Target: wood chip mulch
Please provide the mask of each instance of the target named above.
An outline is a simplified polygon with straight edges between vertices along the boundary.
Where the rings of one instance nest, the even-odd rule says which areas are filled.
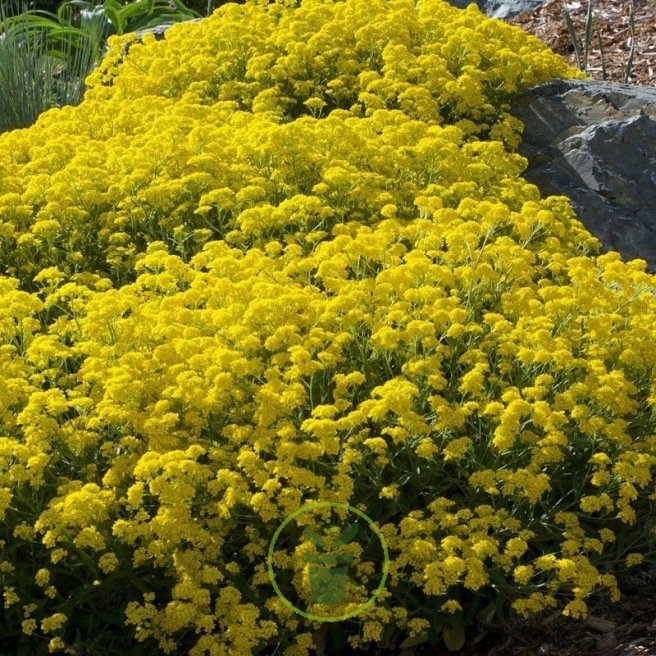
[[[656,86],[656,0],[592,0],[592,35],[586,71],[591,78],[603,80],[602,58],[599,43],[601,37],[606,71],[606,80],[648,86]],[[588,5],[588,0],[549,0],[533,10],[505,20],[539,38],[555,52],[561,55],[572,65],[579,67],[570,35],[567,29],[563,10],[564,6],[569,10],[579,41],[581,53],[583,57],[583,41]],[[626,80],[625,76],[632,42],[629,17],[632,4],[634,9],[635,37],[633,63],[631,74]]]

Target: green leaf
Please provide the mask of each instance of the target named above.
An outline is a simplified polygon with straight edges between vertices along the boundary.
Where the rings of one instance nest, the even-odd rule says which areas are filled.
[[[319,534],[315,530],[310,527],[306,527],[304,531],[305,536],[316,546],[325,549],[325,544],[323,540]]]
[[[584,70],[587,70],[588,55],[589,51],[589,46],[591,41],[592,29],[592,0],[588,0],[588,8],[586,18],[584,38]]]
[[[136,16],[146,15],[150,12],[148,0],[137,0],[137,1],[126,6],[121,9],[120,13],[122,20],[126,22],[130,19]]]
[[[464,616],[464,623],[467,625],[471,624],[476,616],[480,606],[481,602],[481,598],[478,596],[477,596],[466,603],[466,610]]]
[[[458,651],[464,646],[465,640],[464,619],[462,613],[458,613],[453,618],[443,629],[443,638],[446,646],[449,651]]]
[[[500,622],[503,624],[505,620],[504,605],[504,601],[501,595],[497,594],[495,602],[496,608],[496,614]]]
[[[318,656],[322,656],[325,655],[326,651],[327,640],[329,631],[329,624],[323,624],[317,629],[313,633],[313,645],[316,652]]]
[[[330,624],[329,633],[331,646],[336,650],[336,653],[341,653],[343,652],[347,642],[347,636],[341,622],[339,623],[334,623]]]
[[[121,16],[117,10],[112,6],[108,3],[106,3],[105,8],[105,12],[108,18],[112,24],[114,30],[117,35],[122,35],[124,26],[121,20]]]
[[[630,15],[631,41],[631,46],[624,77],[624,82],[627,83],[631,75],[633,63],[635,48],[635,18],[633,6],[633,3],[631,3],[630,8]]]
[[[324,554],[306,553],[303,558],[304,562],[308,563],[317,564],[325,564],[326,560],[330,555]]]
[[[563,11],[566,22],[566,24],[575,52],[579,68],[582,70],[583,63],[582,62],[578,39],[570,14],[566,7],[564,7]]]
[[[344,545],[351,541],[355,537],[359,531],[359,526],[356,524],[350,524],[343,530],[335,542],[335,546],[339,546]]]
[[[72,18],[73,8],[79,3],[68,0],[59,6],[56,13],[58,22],[62,25],[72,25],[71,18]]]
[[[477,614],[477,619],[480,624],[487,625],[491,623],[496,613],[496,603],[492,601],[490,603],[480,610]]]
[[[424,632],[414,637],[408,638],[403,641],[398,647],[403,650],[411,648],[425,643],[429,641],[429,636],[428,632]]]
[[[109,8],[116,10],[114,11],[118,11],[121,9],[121,5],[119,1],[117,0],[105,0],[104,6],[106,11],[108,7]]]
[[[598,40],[599,48],[601,57],[602,75],[602,80],[606,80],[607,76],[605,64],[605,60],[603,48],[603,45],[599,31],[597,30],[596,32]]]

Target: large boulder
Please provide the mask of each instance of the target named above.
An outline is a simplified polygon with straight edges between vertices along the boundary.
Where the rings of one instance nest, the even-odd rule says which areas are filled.
[[[525,128],[519,152],[530,161],[524,177],[539,188],[543,195],[565,195],[569,197],[581,221],[602,243],[605,251],[616,250],[627,260],[638,258],[647,260],[650,272],[656,272],[656,88],[596,81],[554,80],[528,90],[513,100],[510,112],[524,123]]]

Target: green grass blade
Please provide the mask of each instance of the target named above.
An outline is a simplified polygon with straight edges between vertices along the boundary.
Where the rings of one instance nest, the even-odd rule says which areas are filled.
[[[631,46],[626,69],[624,78],[624,82],[627,83],[631,75],[635,50],[635,17],[634,12],[633,3],[631,3],[630,8],[630,17],[631,39]]]
[[[53,79],[51,73],[51,67],[46,55],[45,35],[32,29],[23,31],[15,30],[5,31],[0,47],[0,82],[3,92],[0,96],[0,132],[27,127],[33,124],[41,113],[55,104]]]
[[[602,75],[602,80],[606,80],[607,78],[605,63],[605,58],[604,54],[603,45],[599,31],[597,30],[596,34],[597,34],[600,53],[601,57]]]
[[[589,51],[589,46],[591,41],[592,31],[593,16],[592,15],[592,0],[588,0],[588,7],[586,16],[586,20],[584,38],[584,69],[582,70],[587,70],[588,59]]]
[[[570,14],[566,7],[564,7],[563,11],[566,22],[567,28],[575,51],[576,57],[578,64],[580,70],[583,70],[578,40]]]

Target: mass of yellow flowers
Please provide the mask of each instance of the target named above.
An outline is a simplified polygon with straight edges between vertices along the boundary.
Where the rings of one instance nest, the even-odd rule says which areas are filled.
[[[151,35],[111,37],[109,53],[88,79],[82,104],[46,111],[32,127],[0,135],[0,584],[12,644],[73,655],[79,639],[93,654],[158,653],[198,656],[250,656],[276,644],[285,656],[311,654],[317,622],[293,612],[275,592],[267,575],[266,552],[274,531],[290,513],[312,500],[349,503],[377,522],[389,548],[389,577],[378,601],[345,627],[351,646],[432,639],[452,630],[474,604],[507,604],[522,616],[557,607],[566,615],[584,617],[587,597],[602,590],[618,600],[617,561],[630,568],[655,560],[653,518],[656,457],[656,284],[643,261],[624,262],[585,230],[565,196],[544,197],[521,177],[527,161],[515,152],[523,126],[508,113],[513,94],[552,78],[584,78],[534,37],[469,7],[462,11],[440,0],[304,0],[300,2],[226,4],[202,21],[172,26],[160,42]],[[283,569],[299,555],[280,545],[273,562]],[[310,604],[301,570],[286,585]],[[380,567],[360,562],[363,578]]]

